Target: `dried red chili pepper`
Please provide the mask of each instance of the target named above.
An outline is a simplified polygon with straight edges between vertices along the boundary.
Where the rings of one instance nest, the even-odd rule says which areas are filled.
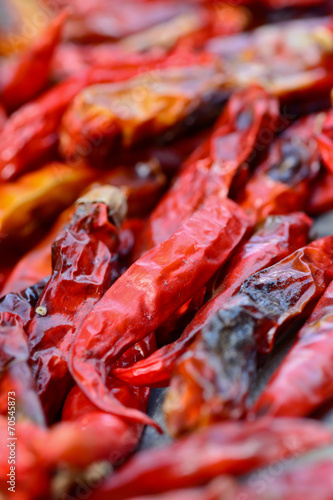
[[[256,413],[268,413],[274,415],[299,416],[306,415],[333,396],[333,386],[331,376],[331,366],[333,355],[333,286],[332,282],[322,297],[308,320],[300,331],[293,346],[260,396],[255,406]]]
[[[165,401],[165,410],[169,430],[173,435],[226,418],[239,418],[244,415],[250,387],[257,369],[257,352],[266,353],[270,351],[277,340],[296,319],[307,316],[333,277],[333,237],[327,237],[316,241],[290,255],[281,261],[253,275],[244,282],[239,292],[222,308],[212,318],[210,324],[203,329],[200,337],[191,351],[180,359],[175,369],[170,388]]]
[[[216,194],[227,196],[235,176],[243,164],[247,162],[260,142],[262,129],[273,131],[277,126],[279,111],[278,102],[259,87],[251,87],[233,94],[221,115],[211,135],[204,144],[200,145],[185,164],[174,184],[155,209],[148,220],[143,239],[144,249],[149,249],[170,237],[181,225],[204,201],[206,197]]]
[[[192,435],[179,440],[166,447],[144,451],[131,459],[119,472],[114,474],[99,488],[92,493],[91,499],[105,500],[112,497],[120,500],[136,495],[162,492],[178,488],[201,485],[220,474],[230,473],[239,475],[284,459],[290,456],[294,457],[308,450],[331,442],[332,434],[317,422],[297,419],[278,419],[259,419],[253,422],[232,422],[216,424]]]
[[[99,83],[123,81],[143,72],[156,69],[156,63],[152,62],[143,66],[131,67],[122,69],[91,67],[77,76],[70,78],[50,89],[37,99],[24,106],[11,116],[7,121],[0,139],[0,180],[5,181],[16,177],[29,168],[38,166],[41,162],[52,159],[58,143],[58,130],[64,113],[75,96],[87,86]],[[200,55],[188,51],[184,53],[175,53],[164,59],[162,63],[157,63],[161,68],[174,67],[180,67],[195,63],[199,64],[212,59],[210,55]],[[75,166],[80,165],[94,145],[96,149],[101,137],[100,131],[98,130],[91,136],[85,133],[80,143],[76,155],[65,155],[65,160]]]
[[[118,464],[132,452],[137,446],[143,430],[142,423],[130,422],[115,415],[102,412],[93,404],[89,400],[77,386],[71,390],[66,399],[62,413],[62,422],[51,427],[47,437],[48,441],[47,451],[45,448],[45,441],[41,440],[35,443],[37,450],[45,465],[53,467],[65,462],[69,467],[86,467],[99,460],[106,460],[113,464]],[[121,383],[114,379],[109,379],[107,384],[108,388],[115,398],[124,406],[145,412],[150,392],[149,388],[137,388]],[[155,348],[155,342],[154,335],[151,335],[127,351],[119,361],[119,366],[127,366],[150,354]]]
[[[190,344],[210,318],[225,304],[229,298],[237,292],[246,278],[258,271],[277,262],[306,243],[307,236],[311,221],[303,214],[292,214],[285,216],[271,216],[261,225],[249,240],[244,242],[236,252],[234,256],[228,264],[226,269],[222,269],[223,279],[220,286],[216,289],[213,297],[202,307],[177,341],[160,349],[146,359],[127,369],[117,369],[113,373],[122,380],[140,385],[161,386],[168,382],[176,361],[188,348]]]
[[[107,371],[125,350],[145,337],[159,326],[197,291],[225,261],[249,228],[248,220],[238,206],[231,201],[212,198],[181,227],[171,238],[134,263],[115,283],[89,314],[75,340],[72,350],[70,365],[73,377],[82,390],[96,406],[111,413],[114,405],[103,385],[106,379]]]
[[[320,125],[321,119],[320,115],[309,115],[292,125],[274,141],[267,158],[258,168],[245,187],[244,192],[238,196],[238,201],[245,210],[256,220],[264,220],[268,215],[289,213],[294,211],[303,209],[310,194],[313,182],[319,171],[320,166],[318,150],[314,136],[316,128]]]
[[[72,385],[72,380],[67,368],[68,353],[76,333],[88,313],[118,276],[116,254],[119,243],[118,232],[114,224],[121,223],[126,213],[126,202],[123,194],[117,188],[107,187],[97,188],[78,200],[77,208],[70,222],[58,236],[52,247],[52,276],[44,289],[36,307],[34,316],[28,328],[29,343],[31,348],[31,359],[38,390],[48,421],[52,422]]]
[[[2,70],[2,77],[0,80],[0,93],[1,99],[5,106],[9,110],[14,110],[34,98],[45,89],[49,79],[53,55],[58,44],[59,44],[64,24],[67,18],[67,12],[65,11],[59,14],[50,24],[45,31],[33,44],[29,49],[20,54],[17,61],[9,61]]]

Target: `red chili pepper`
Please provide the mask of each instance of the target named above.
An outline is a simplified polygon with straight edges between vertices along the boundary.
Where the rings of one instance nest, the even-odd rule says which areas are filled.
[[[225,261],[249,228],[248,220],[238,206],[229,200],[222,201],[218,198],[211,198],[202,209],[197,212],[169,239],[137,261],[121,276],[89,314],[75,340],[72,350],[70,365],[73,377],[82,390],[94,404],[105,411],[114,412],[114,404],[104,386],[108,370],[125,350],[145,337],[159,326],[209,280],[212,275]],[[119,415],[126,416],[126,412],[119,410]]]
[[[309,319],[300,331],[294,345],[291,349],[259,398],[255,406],[256,413],[268,413],[273,415],[302,416],[310,413],[320,405],[333,397],[333,386],[330,372],[333,356],[333,284],[331,283],[317,305]]]
[[[319,172],[320,164],[318,150],[314,135],[320,116],[310,115],[292,125],[279,137],[274,141],[267,158],[258,168],[246,186],[244,192],[238,196],[238,200],[242,207],[258,221],[265,219],[268,215],[277,214],[284,214],[303,209],[309,196],[314,180]]]
[[[144,451],[131,459],[119,472],[112,475],[105,484],[93,491],[91,499],[107,500],[111,498],[124,499],[136,495],[162,492],[178,488],[201,485],[220,474],[230,473],[239,475],[284,459],[297,456],[307,450],[324,445],[332,441],[332,434],[319,423],[308,420],[276,418],[278,419],[259,419],[253,422],[231,422],[217,424],[177,441],[166,447]]]
[[[186,162],[174,184],[158,205],[149,218],[143,239],[145,251],[170,237],[181,225],[205,200],[208,196],[218,194],[222,196],[227,196],[234,179],[240,169],[252,156],[252,160],[259,156],[260,152],[256,149],[261,140],[262,129],[270,131],[273,139],[273,132],[277,127],[279,111],[278,102],[259,87],[251,87],[233,94],[221,115],[211,135],[204,144],[200,145],[190,158]],[[260,151],[265,148],[269,144],[264,144]]]
[[[158,69],[152,68],[121,83],[109,83],[91,86],[82,91],[73,101],[64,116],[61,127],[60,148],[63,156],[73,158],[82,156],[82,150],[87,143],[95,145],[84,153],[92,162],[108,164],[115,152],[143,144],[167,133],[171,136],[180,136],[183,129],[187,131],[192,121],[192,129],[195,124],[202,123],[215,116],[228,93],[223,89],[224,77],[221,72],[219,62],[200,52],[192,64],[185,60],[185,64],[161,65]],[[99,144],[95,144],[97,136]]]
[[[33,369],[37,382],[37,387],[48,421],[53,421],[66,395],[72,386],[72,382],[67,365],[69,351],[76,333],[88,313],[118,276],[116,254],[119,243],[118,232],[115,226],[122,222],[126,212],[126,202],[124,196],[118,189],[107,186],[103,188],[97,188],[78,200],[77,208],[70,222],[58,236],[52,247],[52,258],[53,274],[44,289],[35,309],[35,314],[28,328],[28,333]]]
[[[159,386],[164,385],[168,382],[176,361],[188,348],[191,343],[211,317],[227,302],[229,298],[237,292],[246,278],[258,271],[275,263],[305,244],[311,221],[303,214],[293,214],[285,216],[271,216],[261,225],[250,239],[242,244],[228,264],[226,269],[222,269],[223,280],[213,296],[200,310],[186,328],[178,340],[171,344],[164,346],[149,357],[127,369],[117,369],[113,373],[121,379],[138,385]]]
[[[278,263],[254,274],[243,283],[239,293],[230,299],[224,307],[219,310],[203,330],[194,348],[182,357],[177,364],[165,402],[165,409],[169,431],[173,434],[178,434],[192,428],[226,418],[240,418],[245,414],[250,387],[257,370],[257,354],[270,352],[279,337],[298,319],[307,316],[333,277],[333,237],[329,236],[316,241],[290,255]]]
[[[3,75],[0,81],[0,93],[1,99],[5,106],[9,110],[14,110],[34,98],[44,90],[47,85],[50,74],[52,59],[56,48],[60,41],[63,28],[68,15],[67,11],[63,11],[52,21],[45,31],[33,44],[33,45],[19,56],[17,61],[8,61],[8,65],[2,68]]]
[[[7,115],[5,110],[2,104],[0,102],[0,134],[1,134],[5,125],[7,119]]]

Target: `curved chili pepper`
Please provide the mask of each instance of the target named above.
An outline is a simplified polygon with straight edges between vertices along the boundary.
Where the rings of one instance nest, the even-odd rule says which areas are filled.
[[[206,327],[193,348],[178,361],[164,407],[170,432],[174,434],[226,418],[241,418],[246,410],[246,402],[253,379],[257,369],[257,354],[270,352],[277,340],[288,327],[299,318],[307,316],[333,277],[333,237],[331,236],[316,241],[290,255],[278,263],[254,274],[243,283],[239,293],[229,300],[227,304],[217,312]]]
[[[259,419],[253,422],[231,422],[216,424],[187,437],[183,438],[168,446],[158,449],[147,450],[133,457],[119,472],[114,474],[99,488],[92,493],[91,499],[107,500],[111,498],[124,499],[136,495],[162,492],[178,488],[201,485],[220,474],[230,473],[239,475],[284,459],[290,456],[294,457],[310,449],[324,445],[332,441],[332,434],[320,424],[309,420],[275,418],[277,419]]]
[[[12,183],[0,184],[0,231],[2,235],[1,244],[3,248],[19,241],[25,243],[40,233],[44,225],[49,223],[63,210],[72,204],[85,187],[93,180],[96,175],[93,170],[86,168],[74,169],[64,164],[54,162],[37,171],[27,174],[17,181]],[[34,216],[38,212],[38,217]]]
[[[331,369],[333,354],[333,284],[331,283],[317,305],[312,314],[300,331],[293,346],[255,404],[254,412],[259,413],[268,413],[273,415],[302,416],[308,414],[333,396],[333,386],[331,376]]]
[[[70,222],[58,236],[52,247],[52,276],[44,289],[36,307],[34,316],[28,328],[28,333],[33,369],[37,382],[37,389],[48,420],[52,422],[72,384],[67,364],[68,353],[76,333],[88,313],[118,276],[116,254],[119,243],[118,232],[114,224],[120,225],[126,213],[126,201],[119,189],[106,186],[91,191],[78,200],[77,208]]]
[[[171,133],[176,128],[186,127],[186,122],[195,121],[216,113],[227,92],[221,90],[225,79],[220,70],[219,63],[209,56],[200,53],[192,65],[186,64],[169,66],[143,73],[119,84],[111,83],[91,86],[82,91],[73,101],[64,116],[61,129],[60,146],[62,154],[66,157],[79,157],[82,144],[91,143],[96,136],[100,138],[99,144],[88,154],[88,158],[105,162],[115,151],[143,143],[167,132]]]
[[[200,146],[187,161],[173,185],[149,217],[143,239],[145,250],[150,249],[170,237],[193,212],[198,209],[208,196],[216,194],[227,196],[233,181],[240,168],[253,155],[260,140],[262,129],[273,131],[277,125],[279,110],[278,102],[259,87],[251,87],[234,93],[222,113],[211,135],[204,144]],[[259,155],[259,151],[253,156]]]
[[[265,219],[268,215],[289,213],[294,211],[303,209],[310,194],[313,182],[319,172],[320,165],[317,145],[314,136],[315,131],[321,121],[321,115],[309,115],[292,125],[274,141],[267,158],[258,168],[247,184],[243,193],[238,196],[238,202],[256,221]]]
[[[215,290],[215,296],[203,306],[186,328],[178,340],[171,344],[163,347],[147,358],[127,369],[120,369],[114,370],[114,374],[122,380],[139,385],[158,386],[165,385],[168,381],[176,361],[187,349],[189,345],[209,320],[227,301],[233,295],[237,292],[246,278],[258,271],[275,263],[305,244],[311,221],[303,214],[293,214],[285,216],[272,216],[267,219],[248,240],[243,243],[223,271],[223,279],[220,286]]]
[[[126,349],[145,337],[159,326],[198,290],[226,260],[249,228],[248,220],[239,207],[231,201],[212,198],[197,212],[169,239],[137,261],[121,276],[89,314],[75,340],[72,350],[70,363],[72,376],[83,391],[94,404],[105,411],[113,412],[114,405],[105,388],[104,383],[106,379],[107,371]]]
[[[56,48],[59,43],[64,25],[67,18],[67,12],[63,11],[53,20],[42,35],[33,44],[29,49],[19,56],[18,61],[9,61],[9,64],[2,69],[3,74],[0,83],[0,93],[1,99],[8,110],[14,110],[37,96],[40,92],[44,90],[47,84],[51,68],[52,58]]]

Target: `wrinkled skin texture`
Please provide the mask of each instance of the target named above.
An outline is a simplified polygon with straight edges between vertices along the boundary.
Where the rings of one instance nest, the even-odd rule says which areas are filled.
[[[78,205],[70,222],[58,236],[52,247],[52,276],[43,291],[28,330],[31,358],[34,375],[37,381],[37,387],[48,421],[53,422],[58,411],[73,383],[67,367],[69,351],[78,329],[89,312],[118,276],[116,254],[119,243],[117,228],[108,219],[108,206],[104,203],[87,203]],[[39,314],[38,307],[46,308],[44,315]]]
[[[37,96],[47,85],[50,74],[51,65],[54,52],[60,41],[62,30],[67,17],[67,12],[62,12],[52,21],[40,38],[35,41],[31,47],[18,56],[18,61],[10,61],[1,69],[0,88],[0,97],[6,108],[11,111],[16,109]]]
[[[254,422],[236,422],[216,424],[192,435],[179,440],[165,447],[145,451],[134,457],[118,472],[112,475],[101,487],[96,489],[91,496],[92,500],[106,500],[112,498],[122,499],[129,498],[135,495],[164,492],[168,490],[203,484],[219,474],[243,474],[286,458],[291,455],[294,457],[307,450],[332,441],[332,434],[320,424],[312,421],[293,419],[260,419]]]
[[[191,64],[168,67],[142,74],[120,84],[113,83],[88,87],[76,97],[63,118],[61,132],[61,151],[65,157],[74,157],[79,155],[83,143],[92,143],[97,136],[99,143],[87,156],[95,161],[105,160],[120,149],[131,147],[155,138],[182,125],[197,113],[199,115],[210,113],[217,103],[223,101],[226,95],[221,89],[224,79],[220,71],[219,64],[204,54]]]
[[[250,227],[245,215],[231,200],[222,201],[212,197],[202,209],[197,212],[168,240],[157,247],[136,262],[116,281],[87,317],[76,338],[72,351],[70,364],[72,375],[76,382],[94,404],[105,411],[112,411],[114,406],[110,400],[104,385],[107,372],[124,351],[156,329],[193,296],[225,261]]]
[[[238,201],[244,209],[257,221],[264,220],[267,216],[278,213],[282,214],[304,209],[312,188],[313,181],[319,172],[320,165],[317,144],[313,134],[322,121],[320,114],[318,115],[309,115],[287,128],[285,132],[273,142],[267,158],[257,169],[245,187],[244,192],[238,196]]]
[[[333,285],[332,282],[322,297],[308,320],[300,331],[293,346],[264,390],[254,408],[255,413],[285,416],[304,416],[309,414],[319,406],[333,397],[333,387],[331,375],[331,369],[333,357]]]
[[[143,385],[154,385],[159,386],[168,382],[177,359],[183,354],[194,339],[209,320],[239,289],[246,278],[265,267],[272,265],[305,244],[311,223],[310,219],[302,214],[293,214],[285,216],[273,216],[268,218],[247,241],[242,244],[228,264],[226,269],[222,269],[221,283],[216,289],[212,298],[204,305],[185,329],[180,338],[173,343],[163,347],[151,356],[128,369],[119,369],[114,372],[116,376],[128,382]]]
[[[332,251],[333,237],[326,237],[298,250],[278,263],[254,274],[244,282],[239,292],[222,308],[216,313],[194,347],[194,351],[184,355],[176,368],[164,406],[169,430],[174,435],[224,418],[239,418],[245,413],[246,401],[256,370],[256,357],[258,352],[266,353],[271,351],[276,341],[287,328],[299,318],[306,317],[333,278]]]
[[[199,146],[186,162],[172,186],[149,217],[143,239],[143,251],[148,250],[170,237],[193,212],[200,207],[207,197],[216,194],[227,197],[232,184],[242,167],[249,159],[260,143],[260,135],[263,128],[273,133],[277,128],[279,109],[278,102],[272,97],[259,87],[251,87],[245,90],[238,91],[231,97],[217,122],[211,135],[203,145]],[[265,149],[269,144],[264,144]]]

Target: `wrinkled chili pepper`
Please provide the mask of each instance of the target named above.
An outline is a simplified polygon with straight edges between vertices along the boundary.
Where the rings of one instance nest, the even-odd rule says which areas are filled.
[[[87,155],[89,159],[100,162],[108,160],[115,151],[144,143],[166,133],[180,135],[181,131],[202,122],[215,116],[228,94],[222,89],[225,78],[221,72],[219,63],[204,53],[198,56],[192,65],[166,67],[140,74],[121,83],[111,83],[91,86],[82,91],[73,101],[66,112],[62,121],[60,144],[62,154],[66,157],[78,157],[83,143],[93,143],[94,137],[99,137],[99,143]]]
[[[35,309],[35,314],[28,328],[29,341],[34,374],[37,381],[37,387],[48,421],[53,421],[66,395],[73,384],[67,367],[68,353],[76,333],[85,317],[95,304],[103,295],[118,275],[116,254],[119,243],[117,226],[119,226],[126,214],[126,201],[123,194],[116,188],[106,186],[91,191],[78,200],[77,208],[70,222],[60,233],[52,246],[52,276],[44,289]]]
[[[194,64],[199,64],[212,60],[212,56],[205,54],[188,52],[172,54],[159,63],[153,61],[144,66],[130,67],[122,69],[91,67],[77,76],[72,77],[60,83],[46,92],[37,99],[27,104],[14,113],[7,122],[0,138],[0,180],[5,181],[16,177],[32,166],[35,167],[43,161],[47,161],[53,158],[58,142],[58,130],[64,113],[75,96],[87,86],[105,82],[119,82],[130,78],[145,71],[156,69],[156,63],[160,68],[179,67]],[[101,134],[98,129],[93,135],[84,134],[75,155],[65,155],[65,160],[76,166],[89,156],[89,152],[100,143]]]
[[[300,331],[293,346],[260,396],[255,406],[255,412],[260,413],[268,413],[274,415],[299,416],[306,415],[333,396],[333,387],[331,376],[331,366],[333,355],[333,284],[331,284],[322,297],[308,320]]]
[[[216,194],[227,196],[235,176],[243,164],[247,162],[260,142],[261,132],[263,128],[273,132],[277,125],[279,110],[278,102],[259,87],[252,87],[234,93],[222,113],[211,135],[204,144],[200,145],[185,164],[174,184],[161,201],[148,219],[147,226],[144,235],[144,249],[149,249],[170,237],[193,212],[204,202],[206,197]]]
[[[18,61],[8,61],[8,65],[2,68],[2,73],[0,81],[0,93],[1,99],[7,109],[12,110],[16,109],[37,96],[47,85],[50,74],[52,59],[55,50],[60,41],[62,30],[67,17],[66,11],[59,14],[50,24],[47,29],[28,50],[18,57]]]
[[[310,194],[313,182],[319,172],[320,165],[317,145],[314,136],[316,129],[322,124],[321,115],[309,115],[292,125],[274,141],[267,158],[256,170],[253,176],[246,185],[243,193],[239,194],[238,200],[243,208],[257,220],[264,220],[268,215],[289,213],[293,211],[303,209]]]
[[[246,411],[247,399],[257,368],[257,352],[266,353],[271,351],[276,341],[296,319],[307,316],[333,277],[333,237],[329,236],[316,241],[300,249],[274,265],[254,274],[244,282],[240,290],[224,307],[219,310],[203,330],[200,337],[192,350],[180,359],[174,373],[164,407],[170,432],[174,434],[219,420],[227,418],[241,418]]]
[[[278,419],[259,419],[253,422],[232,422],[216,424],[160,449],[147,450],[132,458],[121,470],[110,477],[106,483],[92,493],[92,499],[106,500],[112,497],[120,500],[136,495],[161,492],[178,488],[200,485],[208,481],[219,474],[229,473],[238,475],[269,464],[303,453],[307,450],[329,443],[332,439],[331,433],[320,424],[313,421],[277,418]]]
[[[38,171],[27,174],[16,182],[0,184],[0,231],[2,235],[1,244],[3,248],[19,241],[24,242],[39,234],[42,228],[51,221],[63,210],[72,203],[82,191],[95,177],[94,171],[88,168],[74,169],[64,164],[58,163],[50,163]]]
[[[176,361],[185,351],[207,322],[227,301],[233,295],[237,292],[246,278],[258,271],[277,262],[305,244],[311,221],[303,214],[293,214],[285,216],[272,216],[267,219],[248,240],[242,244],[228,264],[226,270],[222,269],[223,279],[220,286],[215,291],[214,295],[200,310],[186,328],[178,340],[171,344],[163,347],[151,356],[128,369],[120,369],[113,371],[115,375],[123,380],[140,385],[165,385],[168,381]]]
[[[88,315],[73,345],[70,364],[72,376],[83,391],[96,406],[112,413],[113,403],[105,389],[104,383],[106,379],[107,371],[126,349],[145,337],[159,326],[183,304],[193,296],[225,261],[250,227],[245,215],[238,206],[229,200],[222,201],[218,198],[211,198],[202,209],[197,212],[168,240],[160,245],[133,264],[116,282]]]

